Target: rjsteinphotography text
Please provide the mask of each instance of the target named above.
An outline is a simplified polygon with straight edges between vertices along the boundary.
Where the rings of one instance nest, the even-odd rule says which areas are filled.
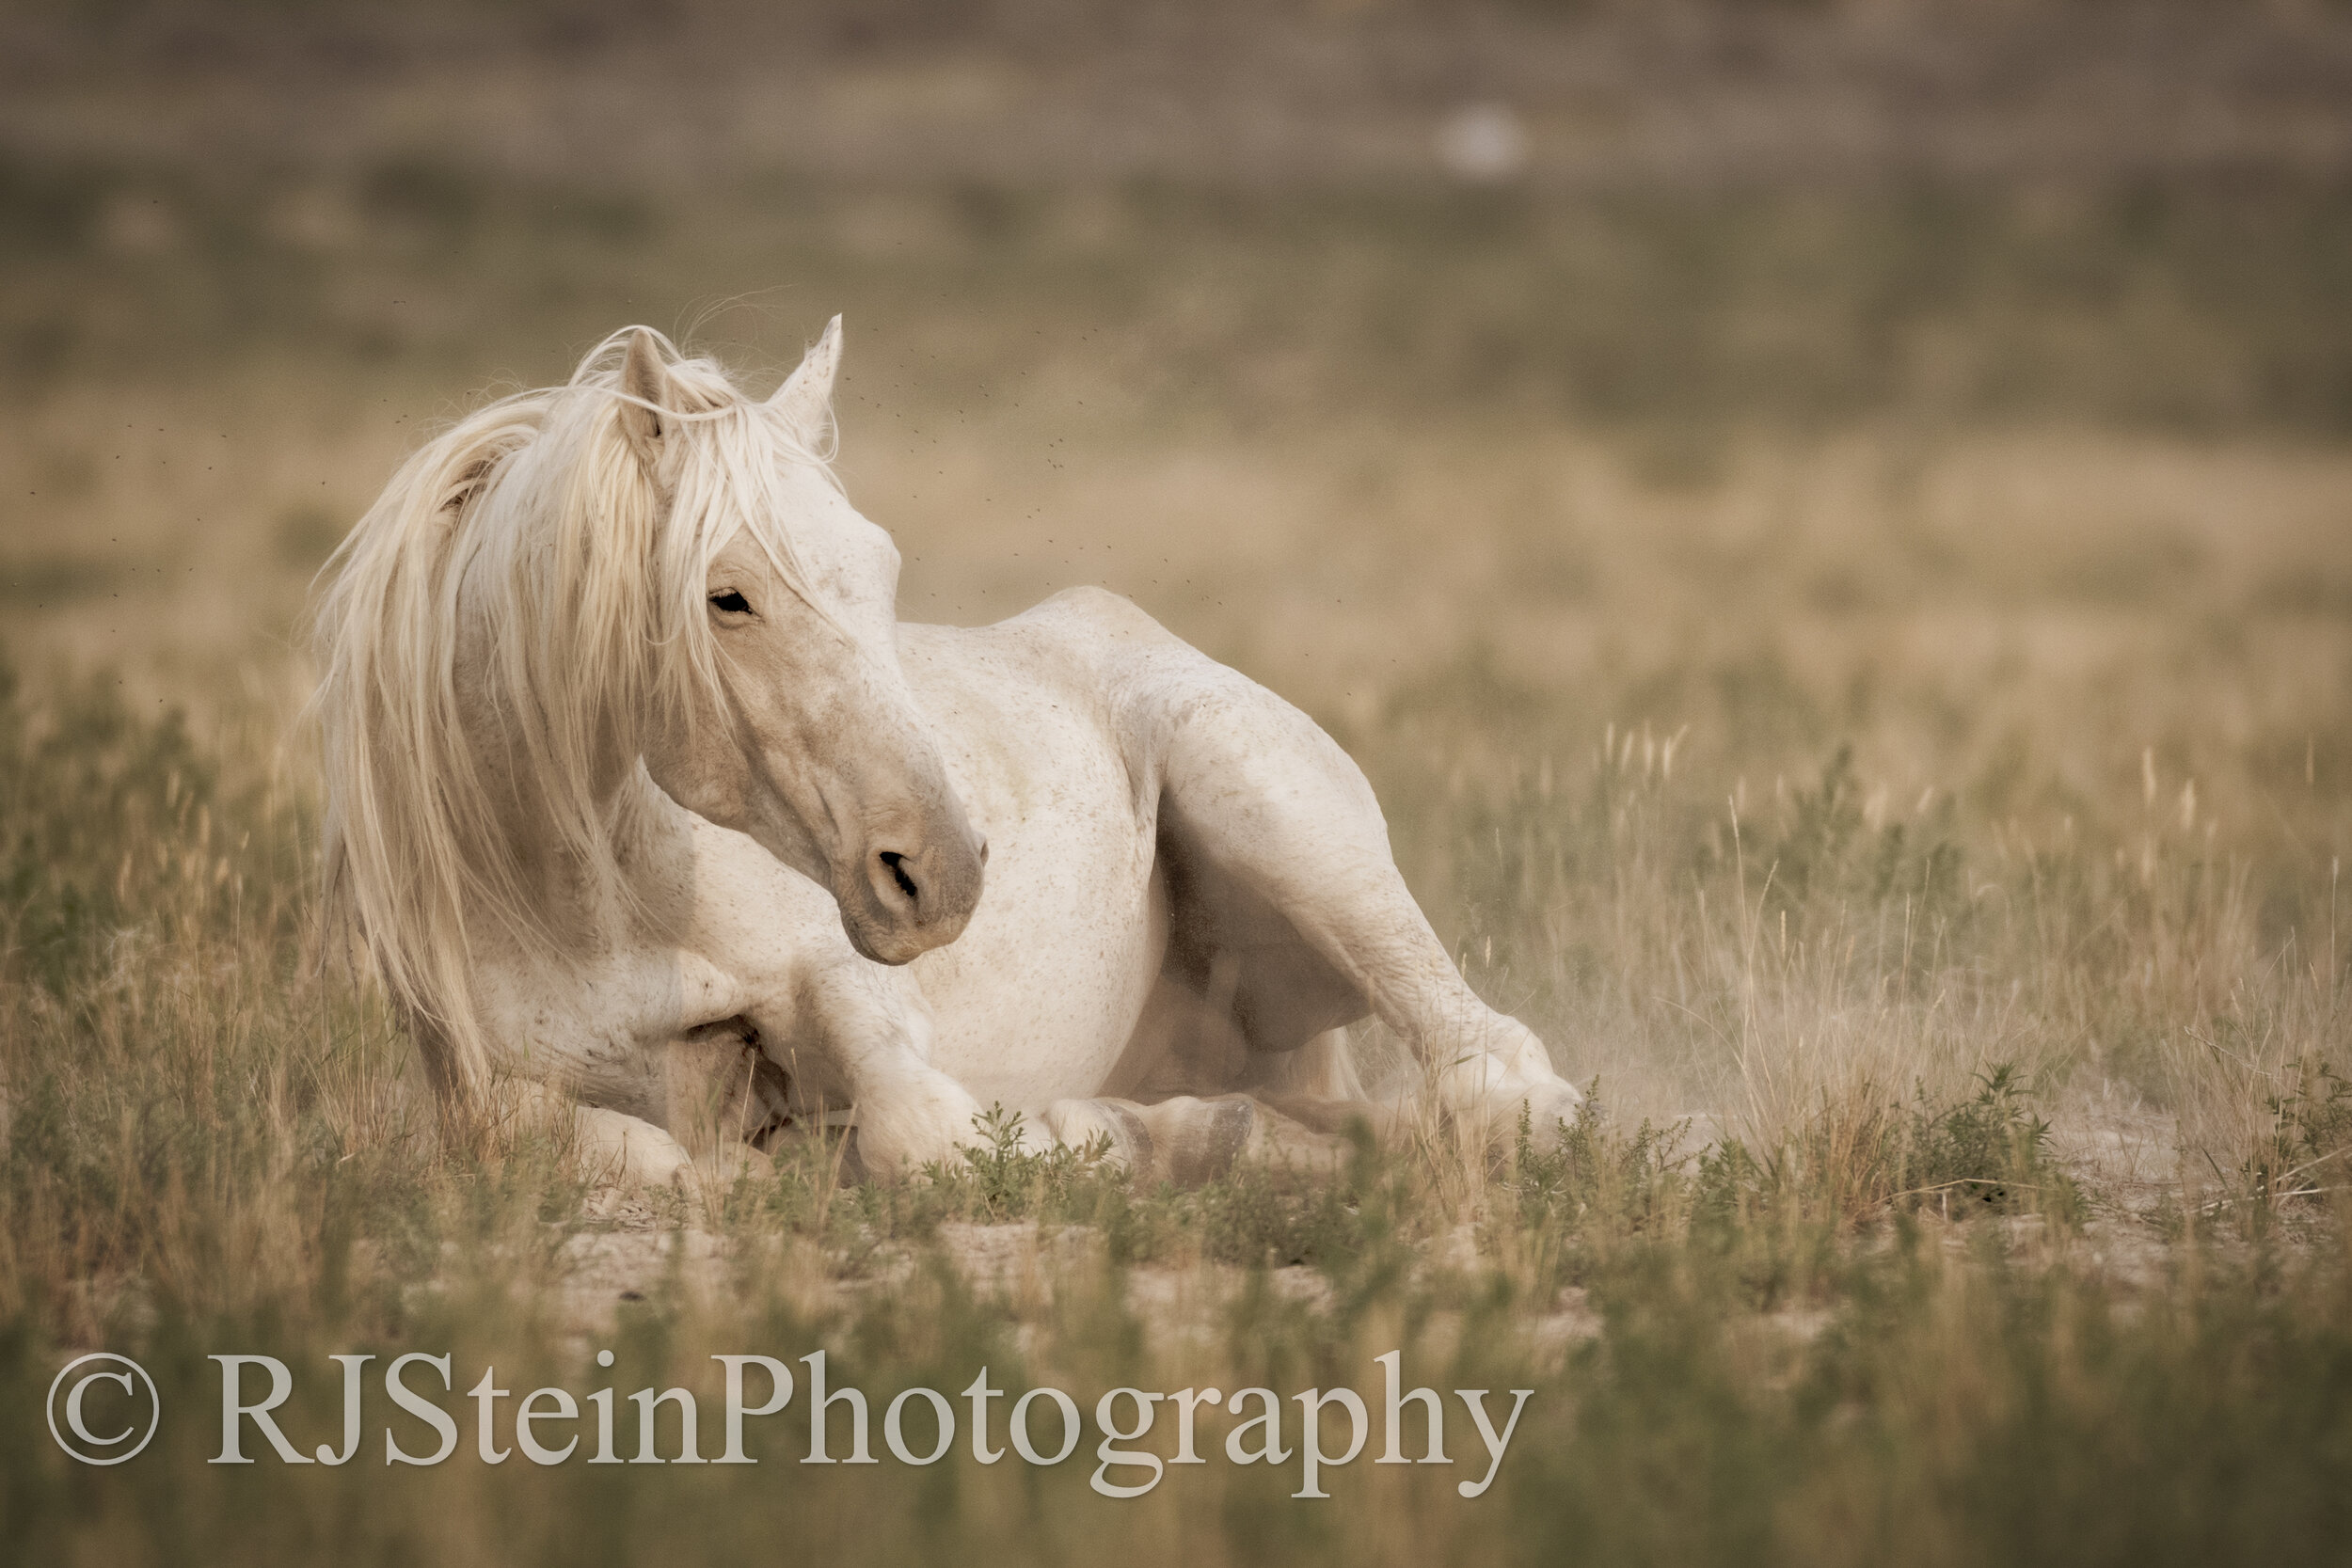
[[[800,1465],[880,1465],[873,1436],[897,1463],[922,1467],[946,1460],[963,1434],[972,1463],[995,1465],[1009,1454],[1033,1466],[1057,1465],[1074,1455],[1089,1432],[1079,1400],[1058,1387],[1035,1386],[1016,1394],[994,1385],[985,1365],[953,1398],[930,1387],[907,1387],[884,1401],[831,1381],[822,1350],[798,1356],[799,1367],[767,1354],[713,1354],[724,1373],[717,1433],[706,1432],[702,1404],[691,1390],[539,1387],[517,1394],[487,1365],[467,1389],[475,1454],[482,1464],[758,1464],[761,1423],[799,1418]],[[1309,1388],[1285,1398],[1267,1387],[1110,1388],[1092,1402],[1093,1491],[1117,1499],[1152,1492],[1173,1465],[1300,1465],[1296,1498],[1325,1498],[1324,1471],[1352,1464],[1376,1440],[1375,1465],[1450,1465],[1448,1402],[1437,1388],[1406,1386],[1399,1351],[1375,1357],[1383,1390],[1370,1402],[1352,1387]],[[342,1386],[342,1440],[304,1452],[278,1419],[295,1390],[295,1369],[267,1354],[212,1354],[219,1370],[217,1465],[345,1465],[362,1456],[376,1392],[399,1414],[376,1423],[384,1465],[436,1466],[458,1452],[461,1420],[442,1404],[459,1386],[451,1356],[413,1352],[390,1359],[371,1378],[374,1354],[334,1354]],[[60,1372],[50,1389],[50,1429],[63,1449],[87,1464],[119,1464],[144,1448],[162,1419],[159,1395],[136,1365],[116,1355],[83,1356]],[[1462,1498],[1479,1498],[1493,1483],[1532,1389],[1509,1389],[1489,1407],[1489,1389],[1454,1389],[1455,1447],[1465,1419],[1480,1449],[1455,1488]],[[1200,1416],[1219,1412],[1222,1438]],[[609,1349],[594,1358],[605,1370],[615,1362]]]

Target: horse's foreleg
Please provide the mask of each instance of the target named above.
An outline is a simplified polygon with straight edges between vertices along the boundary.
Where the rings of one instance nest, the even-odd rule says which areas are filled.
[[[970,1092],[930,1062],[931,1018],[919,991],[902,973],[854,960],[821,967],[807,975],[787,1005],[770,1013],[755,1008],[750,1015],[771,1043],[764,1047],[789,1078],[800,1078],[804,1068],[813,1087],[796,1087],[795,1096],[808,1109],[820,1110],[824,1100],[853,1114],[858,1156],[867,1172],[891,1177],[954,1157],[958,1148],[986,1142],[978,1127],[981,1108]]]

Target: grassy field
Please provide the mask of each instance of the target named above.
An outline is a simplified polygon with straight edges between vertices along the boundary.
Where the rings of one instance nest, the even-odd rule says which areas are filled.
[[[9,134],[0,144],[0,1524],[14,1557],[35,1561],[723,1561],[783,1549],[828,1560],[1862,1562],[2326,1561],[2352,1531],[2352,198],[2339,179],[2289,171],[1454,187],[1431,180],[898,176],[728,165],[686,180],[503,163],[411,138],[274,162]],[[314,800],[294,629],[310,577],[419,433],[487,388],[546,381],[623,321],[689,331],[738,364],[781,370],[834,309],[849,317],[841,467],[853,499],[900,541],[908,618],[982,622],[1075,582],[1105,583],[1311,710],[1371,773],[1409,880],[1481,993],[1531,1022],[1603,1106],[1553,1153],[1461,1150],[1438,1132],[1322,1179],[1250,1169],[1198,1192],[1138,1192],[1077,1162],[995,1155],[892,1187],[843,1187],[823,1147],[722,1195],[623,1197],[588,1189],[561,1144],[522,1127],[471,1153],[445,1149],[381,1002],[319,969],[310,917]],[[1094,1494],[1095,1429],[1063,1465],[803,1467],[803,1417],[754,1425],[755,1469],[483,1465],[463,1389],[493,1362],[504,1387],[691,1388],[713,1452],[720,1354],[817,1351],[879,1402],[901,1388],[1022,1388],[1356,1387],[1377,1413],[1385,1350],[1432,1388],[1534,1389],[1490,1492],[1458,1496],[1478,1441],[1452,1408],[1449,1468],[1350,1463],[1301,1499],[1302,1464],[1178,1467],[1136,1500]],[[273,1353],[301,1374],[281,1422],[301,1449],[341,1439],[337,1353],[450,1354],[462,1444],[436,1469],[379,1465],[380,1387],[354,1465],[215,1467],[217,1353]],[[98,1347],[137,1356],[167,1412],[154,1449],[118,1469],[71,1465],[31,1413],[64,1358]]]

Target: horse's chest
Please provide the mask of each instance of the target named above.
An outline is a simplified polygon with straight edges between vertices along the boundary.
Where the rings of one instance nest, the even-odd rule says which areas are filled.
[[[981,1102],[1038,1107],[1054,1100],[1094,1093],[1116,1063],[1158,967],[1160,934],[1150,913],[1152,821],[1137,819],[1122,770],[1071,767],[1057,779],[1034,781],[1023,810],[1003,812],[984,826],[993,846],[988,884],[972,923],[959,942],[916,959],[914,971],[939,1021],[932,1063],[971,1088]]]

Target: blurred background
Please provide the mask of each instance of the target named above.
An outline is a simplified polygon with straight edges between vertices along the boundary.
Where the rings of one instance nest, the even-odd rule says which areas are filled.
[[[557,379],[606,331],[649,322],[758,374],[780,374],[835,310],[848,318],[840,466],[853,500],[901,542],[906,616],[977,624],[1076,582],[1107,584],[1315,713],[1373,772],[1415,886],[1484,989],[1546,1028],[1577,1075],[1665,1062],[1728,1071],[1721,911],[1836,898],[1836,929],[1894,942],[1944,878],[1942,980],[1978,988],[1969,1046],[2169,1101],[2164,1053],[2265,955],[2332,922],[2352,752],[2352,10],[2318,0],[1325,0],[405,5],[18,1],[0,24],[0,638],[27,681],[105,669],[136,704],[290,715],[308,687],[294,631],[309,578],[420,433],[487,392]],[[2134,966],[2174,896],[2233,899],[2164,972]],[[1804,1017],[1910,974],[1907,957],[1807,981]],[[2032,903],[2059,861],[2086,890],[2058,919]],[[2340,1050],[2332,1012],[2296,1037]]]

